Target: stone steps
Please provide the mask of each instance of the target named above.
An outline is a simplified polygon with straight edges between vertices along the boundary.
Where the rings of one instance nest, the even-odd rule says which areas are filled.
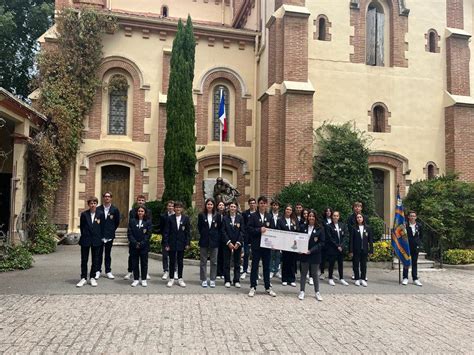
[[[118,228],[116,232],[116,236],[114,240],[114,245],[119,246],[128,246],[127,229],[125,228]]]
[[[418,270],[420,270],[431,269],[435,267],[435,261],[430,260],[426,259],[426,253],[419,253],[418,262]],[[398,267],[398,257],[395,256],[393,260],[393,265],[395,268]]]

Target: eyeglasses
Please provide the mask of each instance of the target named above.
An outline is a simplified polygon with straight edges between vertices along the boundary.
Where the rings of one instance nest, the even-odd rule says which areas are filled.
[[[104,198],[109,197],[107,198],[111,198],[111,196],[109,195],[104,195]]]

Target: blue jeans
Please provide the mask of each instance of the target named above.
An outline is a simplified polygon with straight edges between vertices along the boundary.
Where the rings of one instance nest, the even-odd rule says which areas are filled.
[[[281,259],[281,252],[278,250],[272,250],[271,253],[271,257],[270,272],[276,274],[279,270]]]

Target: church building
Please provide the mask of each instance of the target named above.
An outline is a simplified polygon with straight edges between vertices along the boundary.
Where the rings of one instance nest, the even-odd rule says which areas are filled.
[[[98,77],[104,84],[97,92],[93,109],[85,119],[84,140],[76,161],[57,195],[56,223],[68,225],[69,232],[78,230],[80,212],[86,207],[86,198],[91,195],[101,196],[106,189],[113,191],[115,204],[122,210],[128,210],[140,193],[150,200],[160,199],[164,189],[163,167],[167,96],[172,45],[179,18],[192,17],[197,45],[193,89],[196,117],[197,146],[205,149],[197,153],[195,201],[202,202],[202,179],[218,177],[219,168],[219,93],[224,90],[229,131],[223,148],[223,176],[240,191],[242,206],[250,196],[264,195],[271,196],[290,182],[312,180],[313,131],[325,121],[335,123],[353,122],[354,126],[373,137],[369,162],[375,185],[376,211],[389,224],[393,216],[397,184],[404,196],[412,182],[455,171],[463,180],[474,181],[474,116],[472,43],[470,39],[474,29],[474,6],[471,0],[78,0],[56,0],[56,8],[90,6],[117,17],[118,29],[103,36],[103,63],[98,69]],[[108,91],[107,83],[116,80],[127,82],[120,90]],[[41,37],[40,42],[54,41],[54,27]]]

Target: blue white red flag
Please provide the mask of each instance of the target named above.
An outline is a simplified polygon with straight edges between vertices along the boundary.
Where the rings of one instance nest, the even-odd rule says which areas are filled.
[[[221,128],[222,140],[226,140],[227,134],[227,119],[225,107],[225,100],[224,95],[222,89],[220,95],[220,100],[218,116],[221,124]]]

